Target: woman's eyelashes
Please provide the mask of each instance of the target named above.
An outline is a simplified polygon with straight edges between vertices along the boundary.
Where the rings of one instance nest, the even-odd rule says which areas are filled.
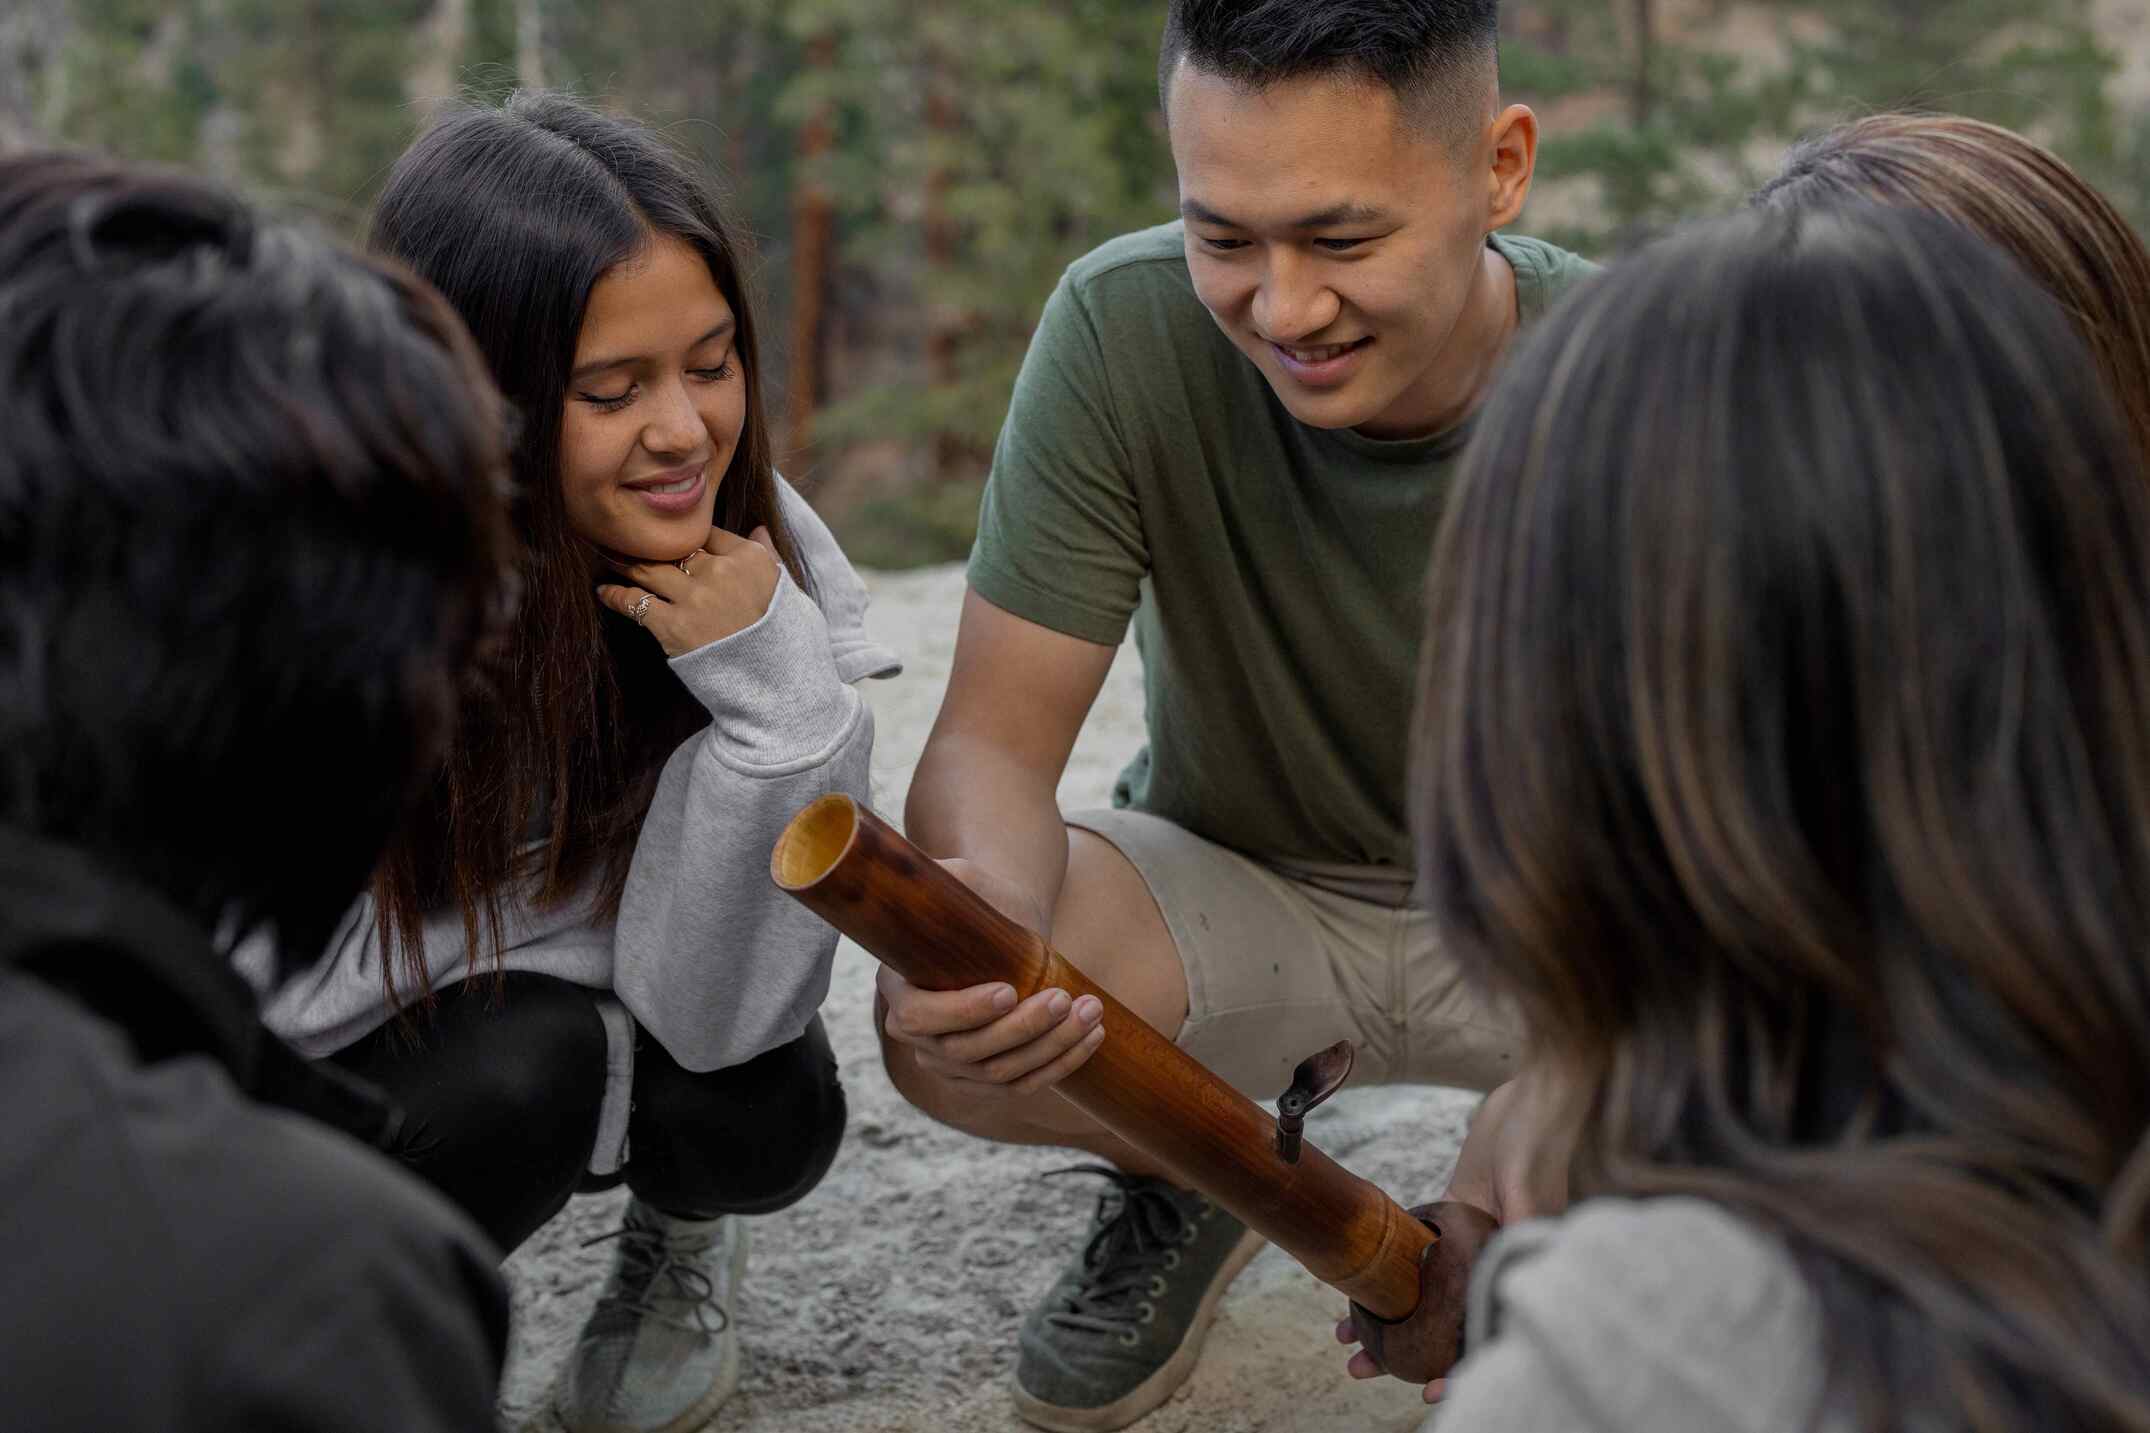
[[[575,398],[603,412],[619,411],[633,402],[640,392],[639,384],[630,384],[626,390],[616,395],[608,395],[578,391]],[[689,376],[701,382],[720,382],[732,378],[734,371],[732,364],[728,361],[713,367],[688,369]]]
[[[625,408],[638,393],[638,385],[630,385],[624,392],[612,396],[582,392],[577,393],[577,398],[601,411],[610,412]]]

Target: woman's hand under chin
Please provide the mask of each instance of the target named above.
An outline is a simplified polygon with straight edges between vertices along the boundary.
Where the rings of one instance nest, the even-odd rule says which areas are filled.
[[[616,561],[612,565],[630,585],[600,584],[596,590],[598,601],[615,612],[637,622],[655,638],[668,657],[676,657],[732,635],[754,624],[766,613],[779,581],[780,563],[767,527],[757,527],[748,539],[713,527],[705,545],[675,563]]]

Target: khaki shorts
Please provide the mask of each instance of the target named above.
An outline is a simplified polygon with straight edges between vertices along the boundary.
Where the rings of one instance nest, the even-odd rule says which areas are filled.
[[[1142,874],[1177,947],[1188,984],[1190,1012],[1175,1042],[1249,1097],[1269,1104],[1284,1090],[1298,1061],[1342,1038],[1358,1046],[1351,1084],[1427,1083],[1487,1089],[1513,1075],[1523,1053],[1518,1021],[1480,1002],[1433,939],[1430,920],[1410,899],[1409,877],[1385,868],[1271,865],[1203,839],[1162,818],[1130,810],[1080,812],[1066,820],[1111,842]]]

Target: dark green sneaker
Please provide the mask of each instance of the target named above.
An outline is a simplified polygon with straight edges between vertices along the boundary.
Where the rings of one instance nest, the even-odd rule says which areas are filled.
[[[1027,1320],[1020,1334],[1015,1396],[1017,1412],[1032,1424],[1061,1433],[1122,1429],[1164,1402],[1191,1374],[1222,1294],[1266,1241],[1204,1196],[1155,1178],[1128,1176],[1103,1165],[1056,1172],[1097,1174],[1111,1182],[1099,1200],[1086,1246]]]

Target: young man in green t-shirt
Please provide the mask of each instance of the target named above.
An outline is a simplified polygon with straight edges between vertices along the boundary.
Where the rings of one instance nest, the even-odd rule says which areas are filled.
[[[1536,153],[1535,117],[1498,101],[1496,0],[1171,0],[1159,72],[1181,197],[1182,222],[1114,240],[1074,264],[1047,305],[1017,385],[984,501],[950,688],[908,797],[907,830],[1004,910],[1040,931],[1135,1011],[1256,1099],[1274,1099],[1300,1058],[1342,1037],[1359,1045],[1361,1078],[1491,1087],[1512,1075],[1521,1048],[1512,1019],[1475,1006],[1412,906],[1404,773],[1425,564],[1464,424],[1512,336],[1589,266],[1539,241],[1495,236],[1523,207]],[[930,994],[881,972],[882,1026],[889,1075],[922,1110],[987,1138],[1083,1148],[1118,1167],[1088,1242],[1022,1330],[1016,1397],[1023,1416],[1050,1429],[1117,1429],[1159,1404],[1188,1375],[1220,1293],[1260,1245],[1242,1226],[1049,1092],[1102,1038],[1095,1002],[1044,991],[1018,1006],[1005,985]],[[1054,796],[1067,756],[1131,619],[1145,662],[1149,745],[1122,774],[1112,810],[1063,818]]]

